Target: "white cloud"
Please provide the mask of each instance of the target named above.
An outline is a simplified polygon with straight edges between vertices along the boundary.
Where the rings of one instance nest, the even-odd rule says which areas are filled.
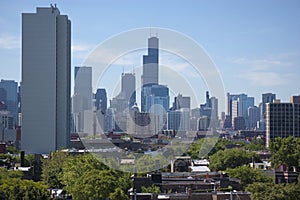
[[[0,38],[0,48],[5,49],[15,49],[20,48],[20,38],[12,35],[1,35]]]
[[[77,45],[72,45],[71,48],[72,52],[78,52],[87,51],[91,51],[94,47],[93,45],[85,44],[75,44]]]
[[[111,65],[109,64],[118,65],[129,65],[140,66],[141,64],[141,59],[142,55],[141,52],[132,52],[126,53],[123,55],[119,55],[118,52],[110,49],[106,49],[100,48],[102,49],[97,49],[90,54],[85,62],[104,65]]]
[[[167,56],[162,56],[159,61],[161,65],[163,65],[167,67],[169,67],[173,70],[178,71],[176,72],[181,72],[188,68],[190,66],[189,63],[183,61],[178,59],[173,59]]]
[[[254,85],[261,86],[272,87],[276,86],[280,86],[288,84],[289,80],[291,79],[293,75],[289,73],[284,73],[268,72],[258,71],[255,71],[247,73],[247,75],[241,76],[240,77],[251,81]]]
[[[295,65],[295,61],[291,57],[295,57],[294,52],[293,54],[289,53],[284,53],[286,54],[269,55],[264,58],[252,58],[254,59],[244,57],[236,58],[230,60],[230,62],[239,66],[239,74],[237,75],[239,78],[249,80],[251,85],[252,84],[256,86],[266,87],[270,87],[283,86],[291,82],[289,81],[294,78],[294,76],[289,67],[293,67]]]
[[[289,66],[292,64],[290,62],[282,60],[269,58],[257,59],[251,59],[242,57],[240,58],[235,58],[231,60],[232,63],[240,65],[247,65],[245,66],[250,67],[253,69],[270,69],[274,67],[278,67]]]

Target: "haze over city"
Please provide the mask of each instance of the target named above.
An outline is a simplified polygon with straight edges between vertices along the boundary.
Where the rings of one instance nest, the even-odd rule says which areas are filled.
[[[33,12],[37,6],[47,6],[51,3],[56,3],[62,12],[67,14],[72,22],[72,77],[74,67],[82,64],[93,49],[107,39],[121,32],[137,28],[148,27],[153,27],[152,32],[155,33],[155,27],[166,28],[181,32],[194,40],[201,45],[215,63],[223,79],[226,92],[235,93],[245,93],[254,97],[256,106],[261,100],[261,94],[268,92],[276,93],[278,98],[284,101],[288,101],[289,96],[299,94],[299,88],[295,84],[300,74],[300,48],[299,1],[262,1],[240,2],[236,1],[216,2],[210,1],[188,2],[183,5],[168,1],[164,2],[157,1],[145,2],[135,1],[114,3],[99,1],[89,1],[84,3],[76,0],[71,3],[64,1],[51,2],[47,1],[28,1],[15,4],[5,1],[0,2],[1,8],[0,25],[5,28],[0,30],[1,79],[21,80],[21,28],[21,12]],[[140,67],[142,61],[140,55],[144,54],[143,50],[139,55],[132,56],[126,60],[127,64],[123,64],[113,72],[116,79],[120,79],[121,71],[131,71],[133,67]],[[183,61],[171,59],[167,60],[160,60],[160,64],[171,65],[176,69],[184,71],[186,69]],[[193,103],[192,107],[198,106],[205,101],[205,92],[208,88],[200,88],[196,94],[199,102]],[[220,104],[219,108],[220,112],[225,110],[224,104]],[[108,97],[113,98],[113,91],[108,91]],[[199,85],[204,80],[199,77]],[[148,13],[143,10],[149,8]]]

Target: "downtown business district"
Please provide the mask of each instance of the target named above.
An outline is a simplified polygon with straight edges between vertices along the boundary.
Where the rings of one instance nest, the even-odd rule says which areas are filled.
[[[107,96],[105,88],[99,88],[93,95],[92,86],[92,67],[85,66],[75,67],[74,82],[74,93],[71,99],[71,23],[67,15],[61,15],[57,7],[37,8],[37,13],[22,13],[22,81],[19,87],[17,82],[10,80],[0,80],[0,109],[2,137],[1,153],[5,153],[7,146],[13,145],[19,150],[23,151],[27,154],[39,154],[46,155],[59,149],[68,149],[74,153],[107,151],[113,155],[113,151],[124,150],[128,152],[133,152],[137,151],[145,153],[153,152],[171,143],[174,138],[183,143],[192,137],[191,143],[196,139],[207,137],[222,137],[230,140],[234,138],[249,143],[254,138],[261,138],[265,143],[267,148],[276,137],[300,136],[300,96],[292,96],[289,102],[280,102],[273,93],[262,94],[262,100],[258,107],[254,105],[254,97],[250,97],[245,94],[233,94],[227,93],[226,112],[222,112],[219,118],[218,99],[210,96],[207,90],[206,95],[206,101],[197,108],[191,108],[191,101],[190,97],[179,94],[174,98],[174,102],[170,105],[169,87],[159,84],[159,39],[155,36],[148,37],[148,54],[143,56],[143,68],[140,109],[136,103],[136,81],[135,72],[121,73],[121,92],[109,102],[111,106],[107,106]],[[209,161],[193,160],[187,156],[175,155],[171,165],[169,179],[174,178],[185,177],[184,187],[191,189],[188,177],[202,175],[220,178],[220,174],[209,170]],[[176,159],[189,163],[192,175],[180,174],[176,165]],[[123,159],[119,156],[120,164],[134,165],[135,159]],[[270,163],[264,161],[263,168],[268,168]],[[160,166],[158,162],[157,171]],[[187,190],[186,195],[191,192]],[[106,145],[108,142],[113,145]]]

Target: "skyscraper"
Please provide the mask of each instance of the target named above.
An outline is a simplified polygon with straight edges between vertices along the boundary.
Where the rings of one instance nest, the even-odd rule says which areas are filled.
[[[261,113],[262,119],[266,119],[266,103],[272,103],[276,98],[276,94],[270,93],[265,93],[263,94],[262,95],[262,109]]]
[[[234,118],[235,117],[239,116],[244,118],[246,120],[246,124],[247,124],[248,112],[248,108],[254,106],[254,97],[248,97],[248,95],[244,94],[233,94],[227,93],[227,113],[229,116],[233,124]],[[232,107],[235,106],[234,108]]]
[[[209,121],[208,122],[208,123],[211,128],[216,128],[216,127],[218,124],[218,99],[215,97],[211,97],[210,99],[209,92],[210,91],[206,91],[206,101],[204,104],[200,104],[200,115],[202,118],[202,122],[204,119]],[[208,118],[203,118],[205,116]]]
[[[76,132],[84,132],[87,130],[91,130],[92,125],[92,121],[90,119],[94,116],[90,116],[92,115],[92,107],[93,109],[92,102],[92,67],[84,66],[76,66],[74,72],[74,94],[72,98],[72,109],[75,127]],[[83,123],[86,121],[88,123]]]
[[[190,129],[190,97],[188,96],[182,96],[180,93],[178,96],[174,97],[173,107],[168,112],[168,128],[169,130],[184,131],[189,131]]]
[[[270,93],[264,93],[266,94],[262,94],[262,100],[260,121],[260,129],[265,130],[266,130],[266,104],[269,103],[274,103],[272,102],[276,100],[276,94]]]
[[[191,108],[190,103],[191,101],[189,96],[182,96],[182,94],[179,94],[178,96],[174,98],[174,100],[172,110],[176,110],[182,108],[189,108],[189,109]]]
[[[7,93],[5,89],[4,88],[0,88],[0,102],[3,102],[5,105],[5,103],[7,99]]]
[[[142,100],[142,112],[147,112],[152,113],[158,116],[159,116],[159,127],[163,127],[166,123],[167,117],[167,113],[169,110],[169,103],[170,99],[169,94],[169,89],[167,86],[161,85],[147,85],[142,88],[142,96],[141,94]]]
[[[216,127],[218,123],[218,99],[216,97],[212,97],[210,98],[211,110],[211,117],[210,126],[212,127]]]
[[[295,99],[291,96],[291,102],[289,103],[278,103],[280,102],[268,103],[266,105],[266,146],[269,147],[271,141],[273,141],[277,137],[287,137],[289,136],[300,137],[300,102],[296,101],[297,97]]]
[[[179,108],[181,109],[174,110],[170,110],[168,113],[168,128],[169,130],[184,131],[189,131],[190,129],[190,109],[188,108]]]
[[[124,97],[128,102],[129,107],[131,108],[134,104],[136,101],[136,92],[135,74],[133,73],[122,73],[121,84],[121,92]]]
[[[166,128],[167,114],[169,107],[169,88],[163,85],[159,85],[159,41],[157,37],[150,37],[148,40],[148,55],[143,55],[143,70],[142,79],[141,102],[141,112],[148,112],[153,114],[159,116],[159,127],[163,127]]]
[[[107,94],[105,88],[99,88],[101,89],[97,89],[97,91],[95,95],[95,104],[96,110],[101,110],[105,115],[107,108]]]
[[[18,122],[18,83],[13,80],[4,80],[2,79],[0,83],[0,88],[3,88],[6,92],[6,99],[5,104],[7,105],[7,109],[13,117],[13,123],[15,126]]]
[[[74,96],[75,94],[77,98],[81,98],[80,99],[79,101],[81,105],[72,105],[77,108],[81,111],[86,110],[91,110],[92,108],[92,67],[84,66],[78,67],[80,66],[76,66],[75,68],[74,75]]]
[[[51,6],[52,7],[38,8],[36,13],[23,13],[22,16],[22,141],[21,148],[29,153],[48,153],[56,150],[60,148],[69,146],[70,130],[70,92],[71,36],[71,23],[67,15],[61,15],[58,8]]]
[[[259,122],[260,116],[260,109],[258,107],[254,106],[255,107],[249,107],[248,110],[248,127],[253,129],[257,127],[257,122]]]
[[[159,80],[158,81],[159,69],[158,71],[159,63],[158,65],[159,57],[159,41],[157,37],[150,37],[148,40],[148,55],[144,55],[143,58],[143,69],[142,82],[142,86],[150,84],[158,84]]]

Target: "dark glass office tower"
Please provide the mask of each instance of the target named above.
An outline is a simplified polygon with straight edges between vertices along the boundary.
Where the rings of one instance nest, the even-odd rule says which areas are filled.
[[[144,55],[143,58],[143,68],[142,83],[143,87],[145,85],[154,84],[158,84],[158,68],[159,50],[158,51],[159,46],[158,43],[159,41],[157,37],[150,37],[148,40],[148,55]]]

